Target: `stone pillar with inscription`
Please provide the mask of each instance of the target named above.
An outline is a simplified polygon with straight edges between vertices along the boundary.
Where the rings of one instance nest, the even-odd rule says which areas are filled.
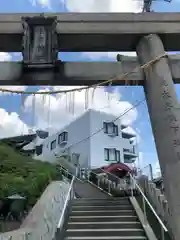
[[[180,240],[180,105],[177,98],[175,89],[167,57],[163,57],[148,68],[144,69],[145,77],[145,83],[144,88],[153,132],[159,160],[163,179],[165,186],[165,192],[168,202],[170,214],[170,218],[169,221],[175,240]],[[140,64],[143,64],[165,53],[161,39],[156,35],[152,34],[142,38],[137,47],[137,53]]]

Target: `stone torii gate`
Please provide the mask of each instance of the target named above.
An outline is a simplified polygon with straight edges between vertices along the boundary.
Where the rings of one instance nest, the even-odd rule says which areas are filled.
[[[123,63],[104,63],[105,68],[99,63],[85,63],[86,67],[82,68],[84,63],[62,63],[57,60],[57,51],[136,51],[138,56],[138,60],[140,64],[144,64],[164,54],[164,49],[174,51],[179,50],[180,30],[180,13],[162,13],[128,14],[124,13],[112,14],[89,14],[66,13],[64,14],[47,14],[46,16],[34,17],[38,14],[30,14],[28,18],[21,18],[24,14],[9,15],[5,14],[0,15],[0,51],[22,51],[23,55],[23,62],[19,63],[2,63],[0,67],[3,71],[0,74],[0,84],[9,85],[14,84],[31,84],[74,85],[88,85],[100,82],[109,74],[115,75],[118,71],[119,67],[121,72],[126,71],[123,67]],[[132,86],[132,79],[134,78],[138,84],[144,86],[145,93],[157,150],[163,178],[165,185],[165,191],[169,206],[171,219],[170,221],[175,240],[180,240],[180,109],[175,90],[173,80],[178,84],[180,77],[179,68],[177,67],[179,63],[178,59],[169,59],[165,56],[150,66],[144,69],[144,72],[138,71],[130,75],[131,79],[127,79]],[[127,69],[138,64],[136,60],[129,59],[125,62]],[[124,81],[115,81],[115,84],[125,85]],[[116,69],[114,74],[112,68]]]

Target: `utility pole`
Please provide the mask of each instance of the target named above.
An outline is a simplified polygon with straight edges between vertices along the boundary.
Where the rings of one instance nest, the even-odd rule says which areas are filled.
[[[153,1],[162,1],[170,3],[172,0],[143,0],[143,7],[142,12],[151,12],[152,11],[151,8]]]
[[[151,12],[151,10],[152,0],[144,0],[143,9],[142,11],[145,12]]]

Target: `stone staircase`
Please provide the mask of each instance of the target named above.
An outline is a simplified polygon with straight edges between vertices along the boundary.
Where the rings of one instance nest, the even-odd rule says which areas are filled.
[[[107,239],[112,240],[144,240],[148,239],[141,224],[135,211],[131,203],[128,198],[114,198],[112,197],[108,199],[92,199],[84,198],[72,200],[71,210],[70,211],[69,218],[67,221],[65,235],[65,240],[103,240]]]

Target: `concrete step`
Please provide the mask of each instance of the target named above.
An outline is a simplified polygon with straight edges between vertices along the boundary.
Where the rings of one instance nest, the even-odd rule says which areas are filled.
[[[94,216],[70,216],[69,218],[69,222],[112,222],[116,221],[121,222],[126,222],[131,221],[129,222],[137,221],[139,220],[137,216],[136,215],[134,216],[123,215],[115,216],[103,216],[98,215]]]
[[[91,237],[87,236],[89,237],[66,237],[65,240],[146,240],[148,239],[144,236],[119,236],[118,237],[114,236],[108,237],[110,236],[104,237]]]
[[[72,207],[72,211],[76,210],[87,211],[93,211],[91,210],[95,211],[102,210],[106,211],[111,210],[133,210],[133,206],[129,204],[127,205],[128,204],[124,205],[120,204],[118,205],[109,205],[103,206],[105,205],[101,206],[103,205],[93,205],[95,206],[89,205],[85,205],[87,206],[81,205],[73,205]]]
[[[93,204],[94,205],[105,205],[109,204],[108,205],[120,203],[123,204],[130,204],[129,198],[120,198],[104,199],[80,199],[82,198],[74,200],[73,201],[73,205],[79,205],[83,204],[85,205],[89,205],[89,203]]]
[[[94,222],[90,221],[88,222],[69,222],[67,228],[70,229],[99,229],[116,228],[120,228],[118,229],[125,228],[127,229],[132,228],[141,228],[141,223],[139,221],[135,221],[131,222],[130,221],[124,222],[117,221],[107,222]]]
[[[75,201],[80,201],[78,200],[83,201],[90,201],[88,200],[94,201],[92,200],[96,201],[100,200],[98,201],[114,201],[121,200],[119,201],[124,200],[129,200],[129,197],[113,197],[113,196],[107,199],[97,198],[93,197],[95,198],[81,198],[77,200],[77,199],[72,200]]]
[[[85,211],[79,210],[73,210],[70,214],[70,216],[98,216],[96,215],[105,216],[117,216],[122,215],[127,216],[127,215],[131,216],[135,216],[136,214],[135,210],[128,210],[125,209],[121,210],[96,210],[98,211],[94,210],[95,211],[91,210],[83,210]]]
[[[73,206],[77,206],[81,205],[86,206],[110,206],[115,205],[113,206],[125,205],[129,205],[130,203],[131,202],[127,199],[120,200],[116,201],[108,201],[110,200],[104,201],[104,198],[101,202],[100,200],[94,201],[96,200],[83,201],[81,200],[73,201]]]
[[[109,236],[110,237],[115,236],[119,237],[117,236],[145,236],[144,230],[140,228],[139,230],[138,228],[132,229],[112,229],[106,228],[108,229],[67,229],[66,234],[68,237],[71,236],[81,237],[85,236],[89,237],[91,236],[95,237],[102,236],[100,237],[105,237]]]

